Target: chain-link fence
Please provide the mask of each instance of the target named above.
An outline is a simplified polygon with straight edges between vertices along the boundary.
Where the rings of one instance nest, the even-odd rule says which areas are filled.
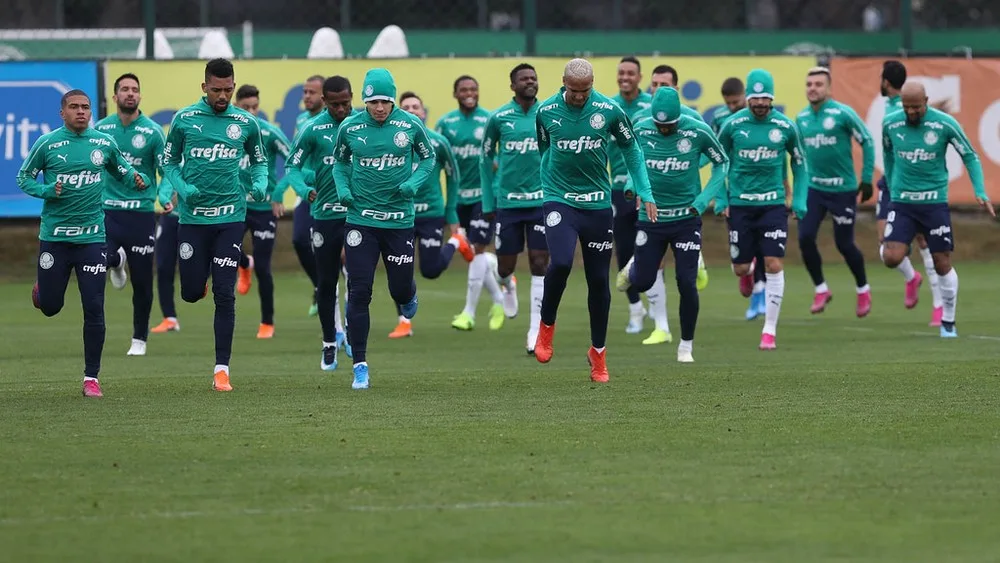
[[[995,0],[837,0],[709,0],[694,6],[659,0],[577,0],[573,2],[544,2],[540,0],[474,0],[430,3],[420,0],[8,0],[0,15],[0,58],[136,57],[147,5],[154,6],[156,26],[165,30],[178,58],[197,56],[197,44],[209,27],[225,29],[236,57],[305,57],[313,34],[319,27],[331,27],[339,32],[346,57],[365,57],[379,29],[396,24],[405,31],[411,56],[484,55],[523,52],[536,44],[536,54],[655,52],[693,54],[779,53],[807,49],[857,54],[885,54],[904,50],[915,53],[1000,52],[1000,4]]]

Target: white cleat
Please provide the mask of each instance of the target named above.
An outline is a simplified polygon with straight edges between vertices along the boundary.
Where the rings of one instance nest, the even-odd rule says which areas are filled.
[[[112,286],[116,289],[123,289],[127,282],[126,264],[127,260],[126,254],[123,248],[119,247],[118,252],[120,259],[120,265],[116,268],[108,268],[108,270]]]
[[[538,331],[529,331],[526,341],[526,350],[528,355],[534,355],[535,347],[538,335]]]
[[[127,356],[145,356],[146,354],[147,345],[146,341],[141,340],[133,338],[132,341],[131,346],[127,353]]]
[[[516,279],[513,275],[506,286],[502,285],[501,287],[503,292],[503,307],[505,316],[511,319],[515,318],[518,314],[519,306],[517,291],[517,284]]]
[[[677,361],[681,363],[693,363],[694,359],[691,351],[683,351],[679,349],[677,356]]]

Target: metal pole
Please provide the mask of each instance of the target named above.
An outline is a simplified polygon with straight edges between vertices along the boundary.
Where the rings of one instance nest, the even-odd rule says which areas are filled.
[[[243,24],[243,58],[248,59],[253,59],[253,25],[250,20],[246,20]]]
[[[155,42],[154,38],[155,30],[155,6],[156,0],[143,0],[142,7],[145,29],[145,58],[152,61],[155,57]]]
[[[525,54],[529,56],[536,55],[537,45],[536,47],[537,35],[537,0],[524,0],[523,7],[523,31],[525,38]]]
[[[913,19],[912,0],[901,0],[900,5],[900,22],[902,45],[902,49],[907,52],[913,50]]]
[[[199,23],[200,27],[209,27],[210,13],[210,0],[200,0],[199,5]]]

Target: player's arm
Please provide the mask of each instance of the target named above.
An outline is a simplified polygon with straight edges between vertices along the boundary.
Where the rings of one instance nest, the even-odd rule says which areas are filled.
[[[733,141],[732,139],[733,129],[728,120],[724,120],[720,128],[717,140],[727,158],[731,157],[733,146]],[[727,172],[727,177],[722,189],[720,189],[715,198],[715,213],[720,214],[725,212],[729,205],[729,180]]]
[[[38,181],[37,177],[39,173],[45,170],[46,144],[51,140],[47,137],[43,136],[34,143],[27,159],[25,159],[17,175],[16,181],[21,190],[30,196],[42,199],[56,199],[61,193],[61,186],[59,182],[54,182],[47,184]]]
[[[138,191],[145,190],[150,183],[150,179],[144,174],[137,172],[131,164],[126,160],[117,143],[110,135],[105,136],[111,143],[107,151],[107,157],[104,163],[105,170],[117,180],[125,184],[132,182]]]
[[[411,146],[414,157],[419,160],[418,164],[409,179],[402,183],[399,187],[400,193],[407,198],[412,198],[433,172],[435,167],[435,156],[430,141],[422,124],[415,117],[412,121],[415,127],[415,132],[413,142]]]
[[[315,191],[306,180],[303,168],[305,162],[309,160],[315,147],[314,137],[311,133],[312,129],[308,124],[297,136],[290,152],[290,156],[286,158],[285,178],[288,184],[299,197],[310,202],[315,200]]]
[[[332,172],[339,200],[346,206],[350,206],[353,200],[351,181],[351,162],[352,152],[346,132],[346,128],[343,123],[338,131],[336,146],[334,152],[334,157],[335,161]]]
[[[884,121],[882,131],[884,178],[887,180],[885,181],[888,188],[892,180],[895,162],[895,156],[891,136],[886,123]]]
[[[542,169],[544,169],[546,162],[545,157],[550,145],[550,139],[547,130],[545,129],[541,119],[541,113],[536,113],[536,135],[539,147],[538,149],[542,159]]]
[[[800,220],[806,214],[806,204],[808,189],[808,172],[805,157],[805,153],[797,126],[789,120],[790,133],[786,142],[786,149],[790,157],[793,185],[792,210]]]
[[[248,136],[244,142],[244,148],[250,159],[250,172],[252,184],[250,194],[254,201],[263,202],[267,200],[267,190],[269,179],[268,162],[262,139],[260,124],[256,119],[251,119]]]
[[[185,139],[178,112],[172,120],[163,151],[163,170],[164,176],[168,182],[179,195],[183,199],[188,202],[193,202],[200,196],[200,190],[183,179],[182,165],[185,143]]]
[[[653,201],[651,188],[641,149],[635,139],[635,135],[630,122],[628,118],[621,109],[617,108],[615,112],[616,117],[610,126],[617,145],[622,151],[626,166],[635,188],[636,193],[641,200],[648,203]]]
[[[702,144],[702,159],[706,159],[712,163],[711,175],[701,194],[695,199],[693,206],[699,215],[704,213],[711,201],[716,198],[724,190],[726,177],[728,173],[729,160],[717,138],[711,132],[709,127],[706,125],[700,129]]]
[[[494,165],[494,160],[498,155],[497,147],[499,142],[500,132],[495,118],[492,114],[488,120],[483,139],[482,152],[479,163],[482,195],[482,214],[494,213],[496,206],[495,196],[493,188],[496,172]]]
[[[454,155],[450,142],[442,136],[443,143],[439,145],[439,158],[446,177],[446,199],[445,203],[446,221],[449,225],[454,225],[459,223],[459,219],[457,214],[458,192],[461,176],[457,161]]]
[[[996,215],[985,188],[984,176],[981,162],[975,150],[972,146],[960,125],[949,117],[946,122],[946,130],[949,138],[949,142],[961,157],[969,175],[977,201],[988,210],[991,215],[995,217]]]
[[[873,182],[875,155],[875,149],[873,140],[868,129],[854,110],[845,106],[844,110],[847,117],[847,125],[851,134],[862,149],[862,164],[861,177],[858,190],[862,197],[862,201],[866,201],[873,196]]]

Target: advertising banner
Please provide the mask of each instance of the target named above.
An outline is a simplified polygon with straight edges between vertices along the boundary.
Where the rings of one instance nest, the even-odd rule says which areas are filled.
[[[540,82],[539,98],[544,99],[559,89],[566,59],[546,58],[455,58],[451,59],[355,60],[259,60],[234,62],[236,85],[253,84],[260,89],[261,116],[279,125],[291,139],[296,118],[301,111],[301,92],[303,81],[310,75],[343,75],[351,81],[355,94],[355,105],[361,108],[360,93],[365,72],[372,67],[383,66],[394,74],[398,94],[411,90],[421,96],[428,111],[428,125],[433,127],[441,116],[458,106],[452,95],[454,79],[465,74],[475,77],[480,85],[480,105],[491,110],[505,104],[511,97],[509,72],[518,63],[527,62],[536,67]],[[723,81],[731,75],[744,79],[751,69],[760,67],[770,70],[775,78],[777,108],[794,113],[805,107],[804,82],[806,71],[815,64],[812,57],[642,57],[643,87],[648,85],[652,69],[661,64],[669,64],[677,70],[680,80],[679,88],[683,101],[709,118],[722,103],[720,89]],[[127,72],[138,74],[142,84],[142,110],[166,128],[176,110],[196,101],[200,96],[204,73],[204,61],[111,61],[106,64],[105,79],[109,96],[116,77]],[[595,69],[595,88],[609,96],[617,94],[616,71],[619,58],[599,57],[590,59]],[[109,112],[114,107],[109,97]]]
[[[16,185],[16,175],[35,141],[42,135],[63,125],[60,115],[61,95],[73,89],[80,89],[86,92],[92,100],[94,119],[98,119],[98,63],[89,61],[76,62],[0,62],[0,155],[0,217],[27,217],[40,215],[42,201],[24,194]]]
[[[940,106],[956,118],[979,155],[984,171],[987,192],[993,201],[1000,201],[1000,91],[994,86],[1000,83],[1000,59],[915,58],[905,60],[908,78],[924,84],[931,105]],[[883,60],[871,58],[834,58],[832,64],[834,97],[852,107],[866,123],[876,141],[876,178],[882,175],[881,121],[885,113],[885,98],[880,95],[879,88],[880,76]],[[968,176],[960,157],[953,148],[949,148],[946,159],[950,182],[949,204],[975,205],[975,199]],[[860,169],[860,149],[855,147],[855,162]]]

